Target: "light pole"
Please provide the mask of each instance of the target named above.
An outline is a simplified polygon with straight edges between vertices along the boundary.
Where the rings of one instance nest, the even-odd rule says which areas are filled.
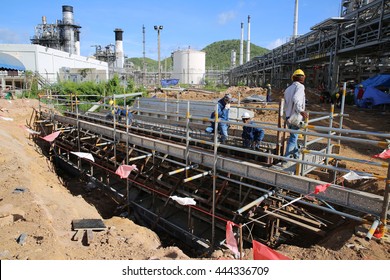
[[[158,83],[160,86],[161,78],[161,67],[160,63],[161,65],[160,56],[160,32],[163,28],[163,26],[161,25],[155,25],[154,28],[155,31],[156,29],[158,36]]]

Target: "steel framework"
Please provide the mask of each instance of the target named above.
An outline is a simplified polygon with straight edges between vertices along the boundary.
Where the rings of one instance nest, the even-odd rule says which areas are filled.
[[[384,140],[390,137],[388,133],[377,133],[313,125],[317,121],[344,116],[334,114],[332,109],[330,114],[311,119],[302,133],[306,136],[302,143],[303,159],[291,159],[288,167],[284,168],[274,164],[281,156],[280,148],[284,139],[283,134],[290,131],[279,125],[260,125],[268,133],[260,151],[243,148],[238,135],[242,126],[241,122],[231,121],[231,136],[227,144],[220,144],[216,136],[203,132],[210,120],[208,116],[215,106],[211,103],[185,101],[138,98],[132,107],[126,107],[127,112],[133,112],[132,122],[105,119],[104,112],[113,108],[106,104],[99,104],[103,111],[96,113],[78,111],[79,107],[87,105],[79,101],[80,96],[48,96],[48,105],[42,104],[31,118],[31,127],[45,135],[57,131],[61,132],[59,137],[49,144],[35,134],[34,140],[48,151],[53,162],[59,167],[77,175],[88,184],[101,189],[121,207],[152,228],[169,233],[199,251],[210,250],[224,243],[226,222],[231,221],[235,223],[241,245],[254,239],[272,245],[291,239],[307,238],[309,233],[315,236],[323,236],[343,219],[386,226],[389,206],[388,192],[381,196],[343,187],[334,180],[325,192],[314,194],[315,187],[326,182],[310,179],[304,175],[315,169],[327,170],[341,174],[351,171],[330,164],[330,159],[353,161],[388,168],[388,164],[345,157],[335,153],[341,142],[346,141],[385,147],[389,144]],[[122,164],[136,164],[138,171],[132,172],[128,178],[121,179],[114,171]],[[172,196],[195,198],[196,205],[184,206],[173,200]],[[389,189],[389,176],[383,177],[356,170],[359,174],[372,176],[372,180],[386,180]],[[73,152],[84,152],[93,155],[94,161],[78,157]],[[69,109],[62,114],[56,111],[56,106],[68,105]]]
[[[248,62],[231,70],[229,74],[231,86],[241,83],[251,86],[261,86],[267,83],[271,83],[276,86],[283,87],[291,81],[290,76],[294,69],[299,67],[305,70],[307,77],[306,81],[309,86],[314,87],[323,86],[330,91],[334,90],[339,81],[344,82],[348,80],[360,81],[377,73],[382,73],[390,70],[389,52],[390,40],[390,0],[377,0],[341,17],[330,18],[312,27],[312,31],[296,38],[272,50],[263,56],[254,58]]]

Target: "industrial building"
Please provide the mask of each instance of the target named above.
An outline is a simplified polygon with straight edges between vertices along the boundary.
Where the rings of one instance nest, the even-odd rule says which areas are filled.
[[[12,56],[19,61],[25,67],[26,71],[30,71],[39,76],[43,83],[50,84],[62,81],[70,80],[75,82],[83,80],[80,70],[87,69],[88,77],[84,78],[87,80],[92,80],[98,82],[108,80],[108,65],[106,62],[91,58],[69,53],[40,45],[16,44],[0,44],[0,56],[3,54],[7,54]],[[12,76],[8,76],[8,73],[5,71],[2,77],[2,84],[6,84],[18,88],[25,89],[25,76],[21,70],[18,75]]]
[[[22,44],[0,44],[0,60],[6,56],[11,56],[14,63],[6,68],[4,66],[0,74],[2,87],[9,86],[15,89],[27,89],[26,71],[37,77],[40,86],[49,85],[57,82],[70,80],[75,82],[88,81],[96,81],[94,82],[106,81],[110,78],[112,73],[122,73],[124,65],[123,36],[123,30],[117,28],[114,30],[115,36],[115,45],[110,45],[104,48],[97,46],[95,55],[91,57],[80,56],[80,26],[74,22],[73,7],[66,5],[62,7],[63,18],[52,24],[47,23],[46,16],[42,16],[42,22],[35,27],[35,31],[31,41],[32,45]],[[15,69],[15,65],[20,65],[19,69]]]

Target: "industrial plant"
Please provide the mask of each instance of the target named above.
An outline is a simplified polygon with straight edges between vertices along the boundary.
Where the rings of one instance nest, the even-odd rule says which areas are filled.
[[[244,100],[240,92],[221,96],[209,93],[209,100],[187,100],[179,96],[159,98],[157,93],[152,97],[145,97],[140,93],[115,94],[102,97],[96,102],[77,94],[61,95],[49,92],[40,96],[39,108],[34,108],[27,125],[32,132],[30,137],[57,170],[63,171],[80,180],[89,192],[110,198],[118,214],[137,222],[176,240],[196,257],[209,255],[217,248],[228,248],[234,252],[236,258],[242,258],[244,249],[251,247],[254,241],[275,248],[282,244],[300,245],[304,242],[314,244],[348,222],[367,226],[364,237],[367,241],[384,236],[388,228],[390,188],[390,163],[358,158],[342,154],[346,145],[360,145],[389,150],[390,132],[349,129],[345,122],[346,91],[348,80],[363,80],[376,74],[390,72],[390,0],[342,1],[340,15],[325,20],[313,26],[308,34],[297,35],[298,0],[296,0],[293,34],[288,42],[259,57],[251,57],[251,15],[247,19],[247,45],[244,53],[244,24],[241,23],[240,49],[231,51],[231,65],[221,82],[233,86],[261,87],[268,83],[275,87],[284,88],[290,83],[293,70],[300,68],[306,73],[306,86],[331,91],[341,86],[340,105],[336,113],[334,104],[329,104],[329,111],[310,111],[310,116],[300,123],[298,145],[300,156],[289,158],[284,157],[289,134],[298,132],[286,124],[285,99],[255,102]],[[60,81],[105,81],[115,73],[130,77],[144,85],[159,85],[162,79],[176,79],[189,87],[202,86],[207,78],[206,59],[207,53],[189,48],[172,52],[173,71],[162,71],[163,67],[152,73],[146,73],[145,69],[135,71],[126,67],[123,40],[124,29],[114,28],[115,44],[104,47],[96,44],[94,57],[80,56],[81,25],[75,23],[72,6],[62,6],[63,18],[50,25],[43,16],[29,45],[0,45],[0,54],[10,55],[19,62],[17,72],[32,71],[48,84]],[[258,118],[248,126],[263,129],[264,138],[248,148],[242,138],[246,115]],[[361,178],[384,184],[383,192],[377,193],[355,189],[344,182]],[[2,84],[24,88],[23,74],[12,76],[1,76]],[[227,120],[222,118],[218,108],[221,100],[230,106]],[[230,129],[227,139],[219,138],[221,123]],[[364,164],[365,168],[340,165],[341,161]],[[381,176],[374,172],[371,167],[380,168]],[[262,119],[270,115],[274,116],[273,122]],[[81,75],[81,69],[88,69],[86,77]],[[232,250],[231,239],[238,243]],[[156,31],[162,30],[162,26],[155,26]],[[317,171],[318,177],[309,176]]]
[[[311,27],[310,33],[301,35],[297,34],[298,16],[298,0],[296,0],[293,34],[291,40],[262,56],[255,57],[243,64],[243,52],[240,50],[240,64],[229,72],[229,85],[244,84],[250,86],[261,86],[269,82],[278,87],[284,87],[290,82],[290,74],[297,68],[303,69],[307,74],[306,85],[313,88],[320,88],[332,92],[339,87],[339,82],[352,81],[356,82],[364,80],[377,74],[390,72],[389,31],[390,6],[389,1],[368,0],[342,1],[340,16],[329,18]]]

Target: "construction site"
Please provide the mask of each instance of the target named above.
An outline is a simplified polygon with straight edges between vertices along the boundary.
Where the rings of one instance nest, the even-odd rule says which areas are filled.
[[[101,111],[80,111],[83,104],[76,96],[65,98],[53,95],[42,96],[40,105],[30,119],[29,128],[40,133],[33,138],[57,169],[64,170],[83,181],[91,190],[98,189],[116,203],[121,215],[130,216],[138,223],[178,239],[196,255],[208,253],[223,245],[226,237],[226,221],[232,221],[243,249],[254,239],[271,246],[287,243],[296,244],[316,242],[348,221],[371,225],[365,238],[370,240],[374,232],[385,231],[388,215],[388,190],[379,195],[350,188],[343,184],[342,175],[354,173],[361,179],[389,184],[388,163],[345,157],[340,148],[345,143],[353,143],[387,149],[390,134],[385,131],[352,130],[343,128],[344,112],[335,113],[332,105],[329,112],[311,112],[300,141],[302,155],[301,159],[290,159],[286,167],[277,164],[283,157],[283,150],[289,130],[283,126],[283,103],[256,104],[240,103],[241,96],[237,96],[237,103],[232,107],[228,142],[223,144],[218,142],[218,135],[205,132],[205,128],[210,125],[209,115],[215,108],[215,103],[209,101],[162,98],[136,98],[132,106],[125,108],[132,116],[131,120],[114,114],[112,119],[107,120],[106,115],[117,105],[138,94],[112,96],[111,102],[95,104]],[[244,110],[251,112],[257,121],[255,126],[260,126],[267,132],[258,150],[243,148],[241,136],[242,124],[240,117]],[[126,179],[115,172],[119,166],[135,164],[135,168]],[[362,170],[353,170],[338,165],[339,161],[360,162],[366,167]],[[59,136],[49,144],[41,138],[56,132]],[[365,171],[367,166],[382,167],[380,174]],[[316,180],[307,175],[318,171],[326,181]],[[180,203],[175,198],[192,198],[195,203],[187,204]],[[329,183],[325,192],[315,193],[315,187]],[[90,154],[92,158],[78,157],[79,152]],[[68,108],[62,114],[55,109],[64,106]],[[271,115],[270,122],[265,122],[263,116]]]
[[[207,258],[250,259],[253,241],[257,241],[293,259],[390,259],[389,229],[390,167],[388,159],[381,155],[390,149],[390,126],[387,106],[363,108],[346,103],[349,80],[360,81],[379,73],[387,73],[389,64],[389,22],[390,0],[343,1],[342,17],[329,19],[313,27],[310,33],[300,36],[261,57],[257,57],[229,70],[229,88],[223,92],[213,92],[192,88],[164,88],[159,92],[117,94],[106,96],[63,95],[47,90],[36,99],[0,100],[1,149],[0,158],[2,162],[0,224],[4,232],[0,258],[5,259],[172,259]],[[306,73],[306,96],[308,117],[299,130],[299,158],[284,158],[287,140],[293,131],[286,126],[284,91],[286,84],[291,83],[291,73],[301,67]],[[251,127],[264,129],[264,139],[254,148],[246,148],[242,139],[244,112],[254,120]],[[229,94],[233,97],[228,122],[219,118],[217,101]],[[341,87],[340,105],[319,99],[323,91],[332,91]],[[206,129],[211,126],[217,131],[219,123],[229,126],[227,141],[220,141],[217,133],[211,133]],[[258,85],[273,84],[272,102],[265,100],[267,90]],[[116,38],[121,41],[122,30],[116,29]],[[231,239],[235,240],[238,248],[232,248]]]

